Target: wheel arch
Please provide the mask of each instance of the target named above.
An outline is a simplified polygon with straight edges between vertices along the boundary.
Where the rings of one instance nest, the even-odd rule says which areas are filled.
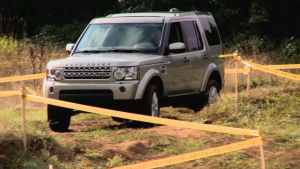
[[[142,78],[137,90],[135,97],[135,99],[142,99],[144,95],[146,89],[149,84],[155,84],[158,89],[161,97],[163,97],[165,93],[164,92],[165,89],[163,80],[162,79],[160,76],[159,72],[156,70],[152,69],[148,71],[143,78]]]
[[[218,84],[220,89],[222,88],[222,83],[221,76],[219,72],[215,70],[215,71],[212,72],[209,78],[209,81],[211,79],[215,80]]]
[[[220,90],[223,86],[222,77],[218,68],[215,64],[210,64],[205,74],[202,85],[200,91],[205,91],[207,84],[210,79],[214,79],[218,83]]]
[[[151,84],[156,86],[158,89],[160,96],[163,97],[164,95],[164,85],[162,80],[161,77],[157,76],[153,76],[149,82],[148,83],[146,87],[144,88],[147,88],[150,84],[151,86]],[[143,94],[145,92],[144,90]]]

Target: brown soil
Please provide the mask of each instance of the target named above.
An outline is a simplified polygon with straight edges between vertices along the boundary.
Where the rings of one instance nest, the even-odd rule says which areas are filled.
[[[28,136],[28,155],[38,155],[41,150],[46,150],[50,152],[50,155],[56,155],[60,161],[70,163],[80,156],[82,159],[78,165],[83,168],[87,167],[91,164],[104,164],[108,162],[108,159],[112,159],[116,156],[121,157],[125,163],[134,163],[168,156],[164,154],[153,154],[151,150],[151,143],[170,137],[180,140],[195,138],[195,139],[206,140],[206,148],[216,147],[216,145],[222,145],[233,142],[230,135],[226,134],[215,134],[203,131],[167,126],[159,126],[143,129],[130,124],[122,124],[115,122],[108,118],[104,119],[99,117],[99,119],[83,120],[73,120],[69,132],[59,133],[51,132],[50,135],[67,138],[63,141],[57,142],[56,140],[49,138],[38,138],[34,136]],[[141,131],[146,132],[156,132],[156,135],[148,139],[140,139],[118,143],[112,143],[110,138],[106,136],[91,138],[80,137],[78,134],[83,133],[87,133],[99,130],[99,129],[116,130],[117,133],[124,134],[136,133]],[[10,160],[14,158],[13,154],[18,153],[22,156],[23,148],[22,141],[13,135],[7,135],[6,140],[1,138],[0,147],[0,168],[13,168],[18,167],[18,163],[13,166],[10,164]],[[289,162],[292,168],[296,168],[300,166],[300,156],[294,154],[300,154],[300,149],[277,149],[273,151],[269,149],[265,148],[265,157],[270,160],[270,159],[279,157],[283,160]],[[260,154],[258,146],[247,149],[238,151],[239,153],[243,153],[249,158],[254,159],[260,164]],[[189,162],[163,168],[210,168],[196,163],[195,161]],[[267,147],[275,143],[274,139],[270,138],[264,139],[264,146]],[[98,153],[99,155],[95,157],[89,157],[84,155],[90,151]],[[240,137],[240,141],[246,138]]]

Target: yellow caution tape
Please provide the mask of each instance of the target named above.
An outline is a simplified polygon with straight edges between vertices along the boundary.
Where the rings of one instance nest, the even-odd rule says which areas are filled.
[[[0,93],[0,97],[7,97],[18,96],[22,95],[21,91],[1,91]]]
[[[300,69],[300,64],[290,64],[286,65],[260,65],[265,67],[267,68],[276,69]],[[246,65],[245,69],[238,69],[238,73],[242,73],[246,74],[251,73],[251,68],[247,66]],[[232,74],[236,73],[236,70],[234,69],[225,69],[225,73],[228,74]]]
[[[30,80],[34,79],[38,79],[45,78],[46,74],[44,73],[40,73],[42,74],[36,74],[28,75],[20,76],[8,77],[0,78],[0,83],[8,82],[19,81]]]
[[[298,75],[286,72],[281,71],[274,69],[275,65],[271,65],[269,67],[267,66],[262,65],[249,61],[241,59],[239,56],[232,54],[234,55],[221,55],[220,58],[225,57],[232,57],[236,60],[244,64],[249,67],[262,71],[268,73],[278,76],[294,80],[300,81],[300,75]],[[285,68],[281,65],[279,65],[278,68]],[[272,68],[271,66],[272,66],[274,67]],[[296,67],[295,65],[294,67]]]
[[[245,67],[246,71],[244,74],[245,75],[247,75],[251,73],[252,69],[252,68],[246,65]]]
[[[236,69],[225,69],[225,74],[232,74],[236,73]],[[245,73],[243,74],[248,73],[250,72],[250,71],[246,69],[237,69],[237,73]]]
[[[248,66],[261,71],[275,75],[286,78],[294,80],[300,81],[300,75],[298,75],[286,72],[281,71],[271,68],[266,67],[255,63],[253,62],[241,60],[242,63]]]
[[[299,69],[300,68],[300,64],[288,64],[286,65],[263,65],[264,67],[276,69]]]
[[[220,55],[219,58],[232,57],[236,56],[234,55],[236,54],[228,54],[226,55]]]
[[[267,68],[276,69],[300,69],[300,64],[290,64],[286,65],[260,65],[265,67]],[[245,69],[238,69],[238,73],[242,73],[247,74],[251,72],[251,68],[247,66],[246,65]],[[236,69],[225,69],[225,73],[228,74],[232,74],[236,73]]]
[[[200,130],[213,132],[233,134],[239,135],[258,136],[259,136],[259,132],[256,130],[244,129],[229,127],[213,125],[190,122],[176,120],[149,116],[124,112],[100,108],[73,103],[59,100],[46,98],[37,96],[29,95],[25,95],[25,99],[37,102],[68,108],[86,112],[89,112],[97,114],[117,117],[122,118],[129,119],[146,122],[166,125],[171,126]]]
[[[38,94],[34,91],[28,87],[26,86],[23,88],[26,89],[30,94],[35,95],[37,96]]]
[[[29,80],[45,78],[46,74],[44,73],[40,73],[42,74],[34,74],[30,75],[18,76],[10,77],[0,78],[0,83],[9,82],[18,81]],[[276,69],[296,69],[300,68],[300,64],[290,64],[288,65],[263,65],[264,67]],[[250,69],[244,68],[246,69],[238,69],[238,73],[242,73],[247,74],[251,72],[251,69]],[[225,73],[228,74],[232,74],[236,73],[236,70],[234,69],[225,69]],[[228,55],[221,55],[220,58],[227,57],[235,57],[235,55],[234,54],[230,54]],[[184,66],[183,68],[185,68]]]
[[[262,142],[261,137],[257,137],[259,138],[255,138],[244,141],[239,142],[214,148],[212,148],[195,152],[189,153],[184,154],[171,157],[163,158],[161,159],[148,161],[130,165],[113,168],[116,169],[144,169],[153,168],[164,167],[164,166],[176,164],[202,158],[221,154],[239,150],[242,149],[248,148],[254,146],[260,145]]]

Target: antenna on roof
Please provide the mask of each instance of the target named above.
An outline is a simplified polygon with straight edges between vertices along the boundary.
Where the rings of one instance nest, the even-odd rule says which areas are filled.
[[[180,11],[176,8],[172,8],[171,10],[170,8],[170,12],[176,12]]]

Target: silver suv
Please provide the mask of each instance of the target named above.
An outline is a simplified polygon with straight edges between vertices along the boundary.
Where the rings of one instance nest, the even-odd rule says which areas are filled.
[[[224,60],[218,57],[224,52],[220,36],[215,21],[209,12],[172,12],[148,13],[133,13],[113,14],[103,18],[97,18],[92,20],[82,34],[76,44],[68,44],[65,49],[70,53],[70,57],[49,62],[47,66],[47,76],[44,81],[43,88],[44,97],[78,103],[137,113],[158,117],[163,100],[168,98],[185,95],[196,95],[203,94],[195,103],[195,107],[204,101],[210,104],[216,101],[219,93],[224,84]],[[51,130],[56,131],[66,131],[70,124],[71,115],[76,114],[74,110],[48,105],[48,119]],[[112,117],[116,121],[123,121],[123,119]]]

